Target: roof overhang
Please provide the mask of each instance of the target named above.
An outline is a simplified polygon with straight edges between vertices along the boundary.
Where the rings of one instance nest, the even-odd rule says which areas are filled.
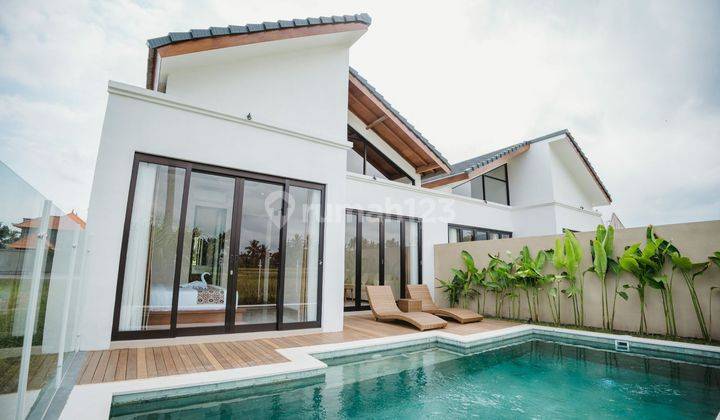
[[[367,129],[372,130],[408,162],[421,174],[435,172],[450,173],[450,166],[422,139],[403,121],[373,92],[351,71],[349,78],[348,109],[354,114],[365,124]]]
[[[472,179],[491,171],[507,163],[515,157],[528,151],[530,147],[529,143],[518,148],[487,164],[471,170],[437,179],[431,180],[422,184],[423,187],[430,188],[434,188],[458,182]]]
[[[345,42],[351,44],[367,31],[371,21],[369,16],[362,14],[358,15],[339,17],[298,19],[290,21],[266,22],[262,24],[250,24],[243,26],[230,26],[226,28],[212,28],[205,30],[192,30],[186,33],[172,33],[167,36],[148,40],[149,45],[146,85],[146,89],[156,89],[167,66],[171,64],[169,59],[182,57],[187,61],[188,57],[208,55],[210,57],[219,55],[211,52],[222,49],[239,50],[235,47],[264,44],[282,48],[282,41],[296,40],[315,36],[319,41],[308,42],[304,45],[300,43],[284,43],[295,47],[304,46],[320,46],[326,44]],[[163,65],[158,65],[162,59]]]
[[[575,181],[586,191],[590,192],[593,206],[604,206],[612,203],[612,198],[585,154],[579,146],[570,132],[565,130],[562,137],[550,140],[550,144],[551,148],[560,159],[572,172],[576,174]]]

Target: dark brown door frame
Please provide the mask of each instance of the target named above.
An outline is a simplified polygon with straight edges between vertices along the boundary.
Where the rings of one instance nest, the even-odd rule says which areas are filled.
[[[325,207],[325,185],[298,180],[210,165],[136,152],[133,161],[122,239],[111,336],[111,340],[124,340],[158,338],[170,338],[178,336],[308,328],[320,328],[322,319],[322,303]],[[184,169],[183,193],[176,254],[176,264],[174,276],[170,327],[160,330],[119,331],[119,324],[127,251],[138,170],[140,162],[159,164]],[[184,235],[186,225],[190,178],[193,171],[235,178],[235,193],[231,226],[228,283],[225,318],[225,326],[213,326],[177,328],[177,315]],[[278,310],[275,322],[263,324],[235,325],[235,297],[237,276],[238,242],[240,233],[242,208],[242,196],[245,180],[273,183],[283,186],[283,198],[280,235],[280,264],[277,294],[277,303]],[[296,186],[320,191],[321,197],[318,262],[317,309],[316,321],[289,323],[282,323],[282,314],[284,295],[284,247],[286,238],[287,206],[290,186]]]
[[[384,254],[385,250],[384,237],[385,219],[400,220],[400,243],[401,285],[400,283],[401,296],[397,298],[405,298],[405,287],[408,281],[407,272],[405,265],[405,240],[406,224],[411,221],[417,223],[418,235],[418,283],[423,284],[422,271],[422,219],[414,217],[354,209],[346,209],[346,214],[353,214],[356,218],[355,257],[356,261],[355,272],[355,302],[354,306],[344,306],[344,311],[357,311],[371,309],[368,305],[361,305],[361,279],[362,271],[361,267],[362,259],[362,220],[363,216],[377,217],[379,220],[379,261],[378,284],[385,285],[384,270]]]

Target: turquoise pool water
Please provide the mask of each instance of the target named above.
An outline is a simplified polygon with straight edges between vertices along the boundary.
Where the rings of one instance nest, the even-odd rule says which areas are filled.
[[[500,348],[467,355],[451,349],[432,347],[329,360],[327,374],[276,385],[219,391],[192,396],[114,405],[110,418],[171,419],[355,418],[359,419],[492,418],[581,418],[714,419],[720,411],[720,367],[654,358],[535,339],[526,339]]]

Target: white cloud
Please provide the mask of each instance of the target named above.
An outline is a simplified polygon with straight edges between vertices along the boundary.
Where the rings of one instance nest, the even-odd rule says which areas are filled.
[[[627,225],[720,218],[720,167],[716,151],[720,145],[720,77],[719,12],[717,3],[652,2],[410,2],[252,1],[235,2],[127,1],[110,2],[71,1],[67,2],[4,2],[0,22],[0,158],[65,209],[87,207],[109,78],[144,86],[147,39],[173,31],[305,16],[368,12],[375,18],[370,30],[351,50],[351,62],[413,123],[453,162],[561,128],[570,128],[593,163],[616,201],[612,207]]]

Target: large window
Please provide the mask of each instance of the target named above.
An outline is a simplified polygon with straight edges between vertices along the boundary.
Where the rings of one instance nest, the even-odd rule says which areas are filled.
[[[421,224],[420,219],[354,210],[347,210],[346,217],[344,300],[345,310],[368,309],[368,301],[365,287],[369,285],[389,285],[397,299],[405,296],[405,284],[421,284]]]
[[[141,154],[136,155],[121,256],[112,339],[146,338],[209,333],[236,332],[320,326],[324,186]]]
[[[502,231],[484,228],[475,227],[460,225],[451,225],[448,226],[448,239],[449,243],[474,241],[511,238],[513,234],[510,232]]]
[[[474,178],[453,188],[452,191],[455,194],[484,200],[502,204],[510,205],[509,196],[509,191],[507,171],[507,165],[502,165],[480,176]]]
[[[365,139],[355,130],[348,125],[348,139],[352,144],[352,148],[348,150],[347,163],[347,171],[372,176],[376,178],[390,180],[407,184],[414,184],[414,180],[396,164]]]

